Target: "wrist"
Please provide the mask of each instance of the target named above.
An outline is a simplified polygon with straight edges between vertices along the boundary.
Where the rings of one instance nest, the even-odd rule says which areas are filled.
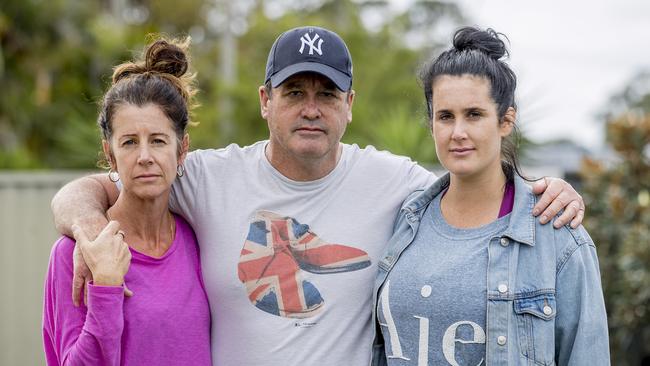
[[[93,274],[93,284],[99,286],[120,286],[123,284],[124,280],[122,276],[111,275],[97,274],[98,275]]]

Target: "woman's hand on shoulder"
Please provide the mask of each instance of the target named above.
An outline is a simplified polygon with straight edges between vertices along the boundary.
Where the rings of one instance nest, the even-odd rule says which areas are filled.
[[[73,234],[82,257],[92,274],[93,280],[95,285],[106,286],[121,286],[124,282],[124,277],[128,271],[131,258],[131,254],[127,245],[124,241],[124,234],[119,229],[119,223],[111,220],[94,241],[89,240],[83,230],[76,226],[73,227]]]

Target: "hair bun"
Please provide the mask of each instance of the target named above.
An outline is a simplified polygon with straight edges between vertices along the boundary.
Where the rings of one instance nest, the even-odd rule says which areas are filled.
[[[504,42],[500,37],[505,35],[496,32],[492,29],[489,28],[485,30],[472,27],[463,27],[456,32],[454,36],[453,43],[454,48],[459,51],[470,50],[476,50],[481,52],[492,58],[497,60],[508,54],[508,51]]]
[[[182,44],[180,46],[166,41],[167,40],[157,40],[149,46],[146,52],[144,69],[147,71],[170,74],[179,77],[183,76],[188,70],[188,60]]]
[[[115,67],[112,79],[113,84],[132,75],[143,74],[151,72],[161,74],[167,74],[179,78],[186,77],[193,80],[193,75],[185,75],[189,67],[189,60],[187,54],[191,40],[189,36],[182,39],[175,39],[170,41],[163,39],[158,39],[146,47],[143,56],[144,60],[141,59],[137,61],[124,63]]]

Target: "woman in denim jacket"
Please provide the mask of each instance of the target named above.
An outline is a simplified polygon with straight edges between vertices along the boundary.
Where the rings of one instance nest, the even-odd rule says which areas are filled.
[[[533,218],[532,211],[536,198],[522,178],[511,137],[516,132],[515,75],[506,63],[500,60],[508,51],[495,31],[463,28],[455,34],[452,48],[433,60],[421,74],[437,156],[449,173],[426,190],[413,193],[403,205],[385,255],[379,263],[379,273],[375,287],[377,329],[373,357],[373,365],[609,365],[607,323],[595,245],[582,226],[572,230],[568,225],[556,230],[551,225],[542,225]]]

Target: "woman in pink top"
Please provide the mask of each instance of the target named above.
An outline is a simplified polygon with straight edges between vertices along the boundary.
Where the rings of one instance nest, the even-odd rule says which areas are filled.
[[[120,181],[122,188],[116,203],[108,211],[109,223],[94,241],[90,241],[79,228],[74,228],[77,247],[93,276],[93,281],[86,286],[86,303],[76,307],[72,299],[73,254],[76,242],[67,237],[60,238],[52,250],[45,285],[43,327],[45,352],[48,365],[210,365],[210,313],[201,275],[198,249],[193,231],[185,221],[168,210],[168,199],[172,182],[184,175],[183,162],[188,150],[189,138],[186,132],[195,91],[192,86],[194,75],[187,73],[189,39],[179,41],[157,40],[145,49],[143,60],[121,64],[114,69],[112,85],[104,96],[98,121],[103,135],[103,151],[110,167],[109,176],[113,182]]]

